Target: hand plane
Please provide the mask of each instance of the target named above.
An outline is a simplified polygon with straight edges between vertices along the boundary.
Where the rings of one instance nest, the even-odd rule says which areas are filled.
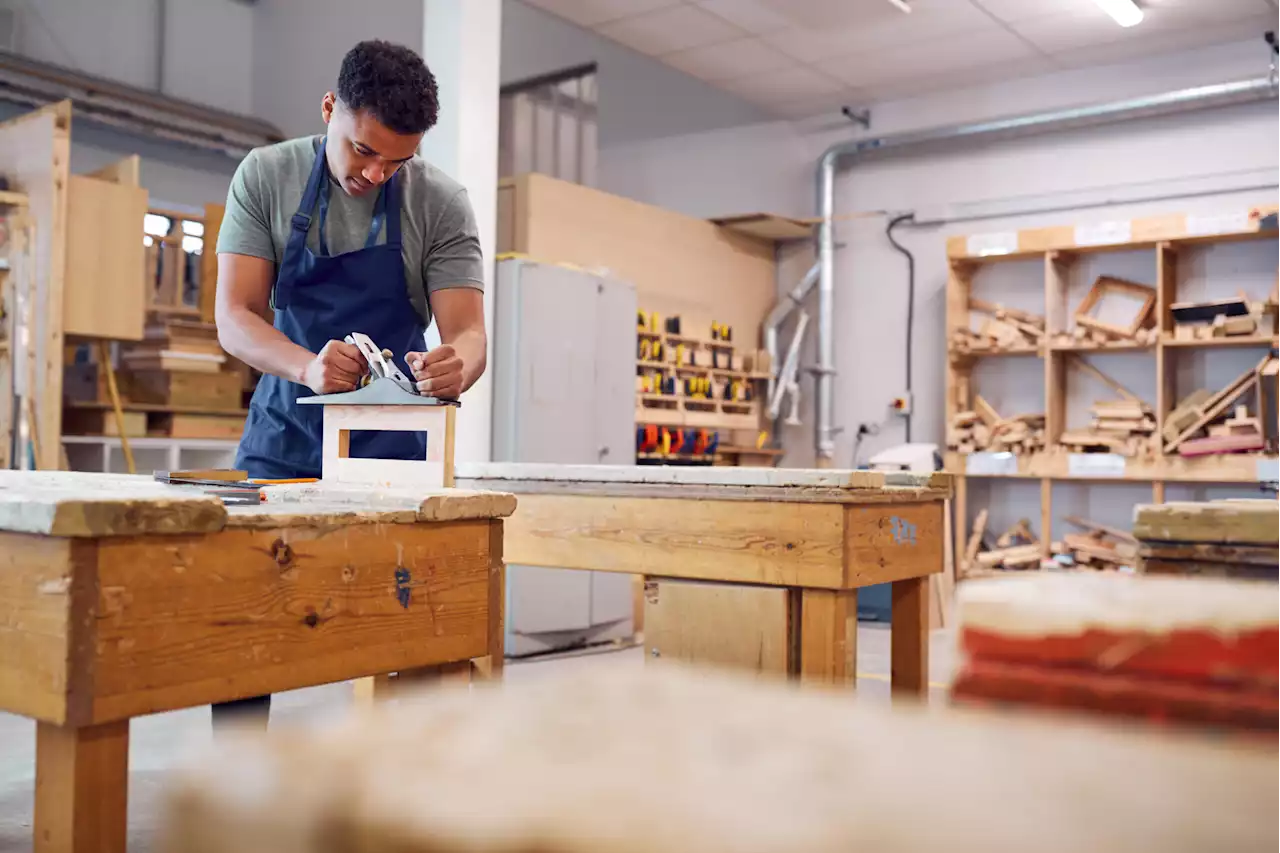
[[[369,371],[360,384],[362,388],[375,379],[388,379],[404,390],[414,394],[419,394],[416,384],[401,372],[392,360],[393,354],[390,350],[378,348],[367,334],[353,332],[345,337],[345,342],[356,346],[365,358]]]
[[[416,383],[399,369],[394,362],[391,351],[378,347],[367,334],[353,332],[345,337],[345,342],[354,345],[362,352],[370,371],[363,379],[359,387],[353,391],[302,397],[297,400],[298,404],[343,405],[460,405],[459,400],[424,396],[418,391]]]

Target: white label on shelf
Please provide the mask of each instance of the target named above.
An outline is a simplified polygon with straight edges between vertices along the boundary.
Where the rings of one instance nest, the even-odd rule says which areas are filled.
[[[1077,246],[1109,245],[1114,244],[1126,243],[1131,241],[1131,223],[1127,220],[1121,221],[1109,221],[1075,226],[1075,242]]]
[[[1005,476],[1017,474],[1017,460],[1014,454],[1010,452],[975,452],[968,454],[966,461],[966,474],[978,476]]]
[[[1068,458],[1068,475],[1072,477],[1107,478],[1124,478],[1126,459],[1121,454],[1103,453],[1071,453]]]
[[[1274,459],[1259,459],[1256,463],[1256,478],[1258,482],[1267,482],[1274,483],[1280,481],[1280,460]]]
[[[969,255],[983,256],[1002,255],[1008,254],[1018,251],[1018,234],[1015,230],[1010,232],[997,232],[972,235],[967,238],[967,251]]]
[[[1186,232],[1188,236],[1202,236],[1245,232],[1250,230],[1250,221],[1248,209],[1236,212],[1213,215],[1187,215],[1186,220]]]

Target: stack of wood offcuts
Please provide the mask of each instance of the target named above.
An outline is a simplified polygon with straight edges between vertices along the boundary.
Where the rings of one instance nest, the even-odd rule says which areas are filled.
[[[1182,399],[1165,419],[1163,428],[1164,452],[1191,457],[1262,450],[1277,445],[1277,380],[1280,375],[1280,360],[1268,353],[1257,365],[1239,376],[1227,386],[1215,393],[1202,389],[1197,389]],[[1257,415],[1251,414],[1246,399],[1255,401]]]
[[[988,540],[988,510],[982,509],[976,518],[960,568],[960,576],[965,578],[989,576],[1008,571],[1038,570],[1043,568],[1066,571],[1133,571],[1138,552],[1138,541],[1133,534],[1074,516],[1065,516],[1063,520],[1082,531],[1064,535],[1061,540],[1051,542],[1048,549],[1050,556],[1046,557],[1043,544],[1033,531],[1028,519],[1021,519],[992,542]]]
[[[973,411],[962,411],[953,416],[947,435],[948,449],[967,454],[982,451],[1028,454],[1043,450],[1045,446],[1044,413],[1021,414],[1004,419],[981,395],[973,397]]]
[[[1268,334],[1274,334],[1276,330],[1277,303],[1274,294],[1265,301],[1250,301],[1243,295],[1232,298],[1202,302],[1179,302],[1170,306],[1173,322],[1172,336],[1175,341],[1191,341]]]
[[[959,355],[1008,352],[1037,352],[1045,338],[1045,320],[1043,316],[993,303],[971,298],[969,302],[969,309],[985,316],[976,330],[970,327],[962,327],[953,332],[950,344],[951,352]]]
[[[1043,557],[1043,547],[1031,528],[1029,520],[1022,519],[995,539],[994,547],[990,547],[987,539],[988,529],[988,511],[984,509],[978,513],[958,573],[963,578],[987,576],[1003,570],[1017,570],[1040,569]]]
[[[1088,429],[1066,431],[1059,437],[1059,444],[1072,452],[1109,452],[1127,456],[1152,455],[1158,453],[1158,443],[1154,436],[1156,425],[1154,413],[1146,403],[1139,399],[1130,399],[1095,401],[1091,408],[1091,422]]]
[[[215,324],[177,317],[162,312],[151,312],[142,342],[121,344],[115,374],[126,436],[237,440],[242,436],[245,414],[242,404],[243,371],[219,348]],[[67,365],[63,391],[68,404],[64,416],[64,431],[68,434],[118,436],[105,370],[98,361]]]

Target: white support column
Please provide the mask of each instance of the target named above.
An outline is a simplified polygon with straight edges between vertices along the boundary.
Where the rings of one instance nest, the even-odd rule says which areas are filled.
[[[484,376],[464,395],[457,414],[456,453],[457,461],[489,461],[491,457],[492,409],[494,359],[492,355],[494,266],[496,227],[499,91],[500,84],[501,0],[423,0],[423,58],[437,79],[441,114],[437,126],[425,135],[420,151],[424,158],[466,186],[477,220],[486,267],[485,314],[490,337],[488,365]],[[434,323],[428,334],[439,341]]]

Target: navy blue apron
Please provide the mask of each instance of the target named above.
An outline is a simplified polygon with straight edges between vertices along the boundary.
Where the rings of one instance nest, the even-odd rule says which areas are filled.
[[[329,255],[325,234],[330,182],[323,139],[298,209],[292,217],[292,227],[273,291],[274,325],[292,341],[316,354],[329,340],[342,340],[351,332],[364,332],[380,347],[391,349],[398,366],[408,376],[412,375],[403,357],[407,352],[424,350],[424,323],[408,298],[401,243],[399,174],[393,175],[379,191],[365,248],[343,254]],[[323,407],[297,404],[298,397],[314,395],[308,387],[271,375],[263,375],[254,391],[235,465],[255,478],[321,477]],[[364,432],[353,434],[349,451],[355,458],[424,459],[427,439],[419,433],[393,432]],[[306,242],[316,204],[319,208],[319,254],[311,252]],[[386,243],[377,243],[384,220]]]

